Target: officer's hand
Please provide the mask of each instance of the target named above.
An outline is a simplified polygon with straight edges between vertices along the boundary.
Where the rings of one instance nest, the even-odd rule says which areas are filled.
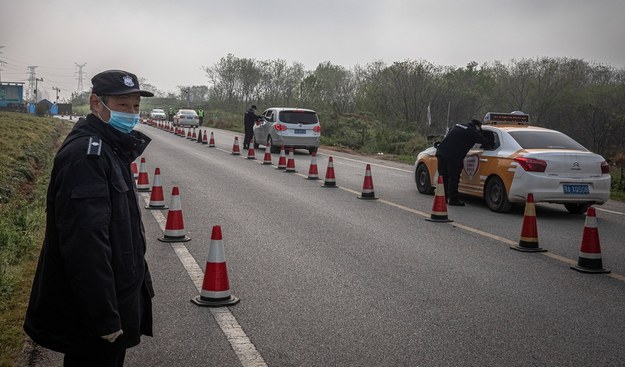
[[[123,330],[119,330],[111,334],[105,335],[100,337],[111,343],[113,343],[117,338],[118,337],[123,334]]]

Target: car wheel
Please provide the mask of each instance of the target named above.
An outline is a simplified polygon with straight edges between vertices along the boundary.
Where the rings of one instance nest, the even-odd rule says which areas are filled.
[[[486,203],[490,210],[497,212],[503,213],[507,212],[511,209],[512,205],[508,200],[505,186],[500,177],[494,176],[487,181],[485,192],[485,195],[484,195]]]
[[[591,205],[592,204],[584,203],[579,204],[577,203],[568,203],[564,205],[567,211],[571,214],[584,214],[588,209]]]
[[[314,148],[310,148],[308,149],[309,153],[309,154],[313,155],[312,154],[317,152],[318,150],[318,148],[316,147],[312,147]]]
[[[418,191],[422,194],[431,195],[435,192],[435,188],[431,184],[431,180],[429,172],[425,164],[422,163],[418,165],[415,175],[415,180]]]
[[[271,136],[268,136],[267,139],[267,144],[271,145],[270,146],[270,152],[273,153],[279,153],[280,149],[280,147],[274,146]]]

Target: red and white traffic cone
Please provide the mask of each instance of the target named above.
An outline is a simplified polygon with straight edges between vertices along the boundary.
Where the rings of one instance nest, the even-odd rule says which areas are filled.
[[[527,197],[521,234],[518,246],[511,246],[510,248],[518,251],[527,252],[543,252],[547,251],[539,246],[537,224],[536,217],[536,213],[533,194],[528,192]]]
[[[203,138],[202,137],[203,134],[201,129],[198,129],[198,133],[196,143],[202,143]]]
[[[287,165],[284,172],[289,173],[296,173],[295,167],[294,152],[294,148],[291,147],[289,150],[289,156],[287,161]]]
[[[203,135],[202,142],[203,145],[207,145],[208,143],[208,133],[206,130]]]
[[[434,222],[450,222],[454,221],[448,218],[446,201],[444,187],[443,176],[439,175],[438,178],[436,190],[435,197],[430,218],[426,218],[426,220]]]
[[[272,163],[272,158],[270,150],[270,143],[266,143],[268,144],[266,145],[263,159],[263,164],[266,165],[271,165]]]
[[[571,268],[577,271],[585,273],[610,273],[610,271],[603,268],[602,261],[600,244],[597,223],[596,212],[594,207],[590,207],[587,211],[580,250],[577,265],[571,266]]]
[[[307,179],[310,180],[318,180],[319,178],[318,173],[318,169],[316,159],[316,152],[312,152],[311,162],[309,168],[308,176]]]
[[[364,178],[362,192],[360,196],[356,196],[360,199],[371,200],[376,200],[379,198],[375,196],[370,164],[366,164],[365,176]]]
[[[215,147],[215,141],[213,132],[211,132],[210,138],[208,146],[211,147]]]
[[[146,162],[145,158],[142,157],[140,162],[140,166],[139,171],[137,182],[137,190],[141,192],[149,192],[150,190],[149,180],[148,175],[146,168]]]
[[[149,205],[144,208],[149,209],[153,209],[157,210],[168,209],[168,208],[165,204],[163,191],[159,168],[156,168],[154,174],[153,183],[150,198]]]
[[[191,128],[189,128],[187,132],[187,139],[191,140],[192,139],[192,135]]]
[[[277,169],[281,170],[282,169],[286,169],[287,164],[284,146],[281,146],[280,149],[280,153],[279,158],[278,165]]]
[[[248,151],[247,155],[247,159],[255,159],[254,141],[253,139],[254,138],[250,139]]]
[[[238,137],[235,137],[234,140],[234,142],[231,155],[240,155],[240,149],[239,144]]]
[[[333,163],[333,158],[331,155],[329,158],[323,185],[322,186],[322,187],[329,188],[334,188],[338,187],[336,184],[334,168]]]
[[[222,242],[222,234],[220,226],[213,226],[212,230],[210,246],[207,258],[202,287],[199,295],[191,299],[194,304],[205,307],[216,307],[231,306],[241,301],[231,294],[226,263],[224,246]]]
[[[136,162],[132,162],[131,165],[131,169],[133,176],[134,179],[137,179],[138,177],[138,170]]]
[[[186,236],[186,232],[184,228],[184,224],[179,191],[179,187],[174,186],[172,190],[172,194],[170,208],[168,211],[164,235],[158,238],[159,241],[171,243],[172,242],[185,242],[190,241],[190,237]]]

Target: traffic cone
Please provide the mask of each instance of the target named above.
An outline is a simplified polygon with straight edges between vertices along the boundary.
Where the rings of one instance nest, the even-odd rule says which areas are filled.
[[[278,165],[277,169],[286,169],[287,164],[284,146],[282,146],[281,145],[279,158]]]
[[[289,155],[287,163],[287,165],[284,172],[289,173],[294,173],[298,172],[295,169],[294,152],[294,148],[291,147],[289,150]]]
[[[198,133],[196,143],[202,143],[202,131],[201,129],[197,129],[199,130]]]
[[[225,258],[225,252],[222,240],[221,226],[213,226],[210,245],[206,263],[201,291],[199,295],[191,299],[194,304],[205,307],[221,307],[234,305],[241,300],[231,294]]]
[[[309,168],[308,176],[307,179],[310,180],[317,180],[319,179],[318,174],[318,169],[316,161],[316,152],[312,152],[311,162]]]
[[[511,246],[510,248],[518,251],[527,252],[545,252],[546,250],[540,247],[539,248],[538,236],[534,198],[532,193],[528,193],[527,197],[521,234],[519,244],[516,246]]]
[[[253,138],[251,139],[250,139],[248,151],[247,155],[247,159],[255,159],[255,152],[253,142],[254,142]]]
[[[372,200],[376,200],[378,199],[375,195],[374,190],[370,164],[367,164],[366,167],[365,175],[363,183],[363,187],[361,195],[356,197],[360,199]]]
[[[263,163],[265,165],[271,165],[272,163],[272,158],[270,150],[270,143],[267,143],[264,154]]]
[[[215,147],[215,144],[214,135],[212,131],[211,134],[208,146],[211,147]]]
[[[150,190],[148,174],[145,166],[146,162],[145,158],[142,157],[140,163],[139,172],[137,182],[137,190],[141,192],[149,192]]]
[[[446,200],[445,196],[444,187],[443,176],[439,175],[438,178],[435,197],[431,214],[431,218],[426,218],[426,220],[434,222],[450,222],[454,221],[448,218]]]
[[[137,179],[138,177],[138,170],[136,162],[132,162],[131,165],[131,169],[134,179]]]
[[[203,135],[202,142],[203,145],[207,145],[208,143],[208,133],[206,130]]]
[[[333,164],[333,157],[331,156],[330,155],[329,159],[324,180],[324,185],[323,183],[322,187],[329,188],[333,188],[338,187],[336,184],[334,169]]]
[[[152,188],[150,198],[149,205],[144,208],[149,209],[156,209],[160,210],[169,208],[165,204],[160,174],[160,169],[156,168],[155,170]]]
[[[238,137],[235,137],[234,140],[234,142],[231,155],[240,155],[240,149],[239,144]]]
[[[585,273],[610,273],[610,271],[603,268],[601,254],[600,244],[597,226],[596,212],[594,207],[590,207],[587,211],[581,246],[578,259],[578,264],[570,267],[573,269]]]
[[[193,139],[193,135],[195,133],[195,129],[193,129],[193,134],[192,133],[192,129],[190,128],[189,127],[187,134],[187,138],[188,140],[192,140]]]
[[[178,186],[174,186],[172,190],[172,194],[170,208],[168,211],[164,235],[158,238],[159,241],[164,242],[186,242],[191,240],[186,234],[184,226],[179,190]]]

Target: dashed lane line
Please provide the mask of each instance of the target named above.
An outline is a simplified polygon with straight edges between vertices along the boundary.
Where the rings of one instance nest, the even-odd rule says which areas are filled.
[[[244,367],[266,367],[267,365],[262,357],[243,330],[239,323],[227,307],[219,308],[211,308],[209,310],[215,319],[233,349],[239,360]],[[170,245],[178,257],[194,284],[200,294],[202,285],[204,274],[201,268],[183,243],[171,243]],[[162,212],[157,210],[150,211],[159,225],[160,229],[164,232],[166,223],[166,219]],[[149,204],[150,198],[148,193],[140,193],[147,206]]]

